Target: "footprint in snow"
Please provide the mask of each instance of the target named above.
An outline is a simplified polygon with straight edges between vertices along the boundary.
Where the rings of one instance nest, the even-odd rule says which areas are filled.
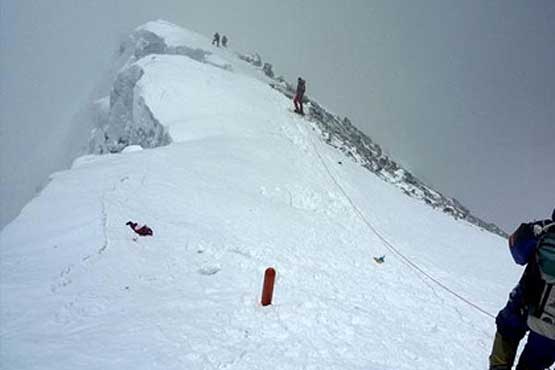
[[[214,275],[220,271],[221,270],[221,266],[217,264],[213,265],[206,265],[200,268],[198,271],[201,275],[205,275],[207,276]]]

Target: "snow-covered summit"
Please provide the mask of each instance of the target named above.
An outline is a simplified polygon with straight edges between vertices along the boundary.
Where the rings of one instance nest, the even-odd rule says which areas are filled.
[[[90,144],[91,152],[95,153],[118,152],[128,145],[140,145],[146,148],[150,148],[168,144],[172,140],[165,127],[161,124],[145,102],[141,89],[143,81],[150,77],[143,78],[146,69],[155,70],[162,64],[172,69],[172,65],[180,65],[179,60],[199,67],[198,63],[228,71],[233,71],[263,79],[264,77],[253,68],[239,59],[236,54],[226,49],[213,46],[209,39],[194,32],[186,30],[163,20],[158,20],[139,27],[121,45],[119,52],[120,69],[109,97],[109,106],[97,105],[98,110],[105,110],[96,116],[105,117],[99,121]],[[174,75],[165,77],[173,79],[183,78],[178,71],[173,71]],[[166,63],[173,56],[174,63]],[[183,81],[173,81],[174,85],[178,85]],[[189,70],[183,63],[182,69]]]
[[[346,126],[331,125],[321,109],[305,119],[291,112],[285,81],[268,77],[268,70],[248,63],[249,59],[211,45],[208,39],[159,20],[138,28],[121,48],[120,69],[109,97],[98,101],[100,123],[91,142],[92,153],[75,161],[72,169],[54,174],[50,183],[0,235],[0,359],[3,367],[22,369],[204,369],[223,368],[246,369],[484,369],[494,330],[492,315],[502,304],[519,271],[511,265],[504,239],[437,211],[421,200],[407,196],[363,166],[347,158],[336,140],[326,130],[325,121],[340,134]],[[278,271],[273,306],[259,306],[263,270],[270,265]],[[154,237],[139,237],[126,225],[128,220],[146,224],[154,230]],[[384,264],[375,264],[372,257],[386,255]]]
[[[121,46],[119,59],[120,71],[117,75],[110,96],[101,101],[109,101],[109,106],[100,104],[96,106],[98,112],[95,116],[105,118],[98,120],[96,129],[90,143],[91,153],[119,152],[128,145],[140,145],[146,148],[151,148],[168,144],[172,139],[172,135],[167,132],[167,125],[161,125],[144,100],[140,83],[146,68],[156,60],[155,55],[164,55],[183,56],[198,62],[242,75],[253,77],[271,86],[291,99],[294,88],[281,77],[274,76],[271,63],[263,63],[259,55],[244,55],[212,45],[211,40],[204,36],[159,19],[138,27]],[[407,195],[423,200],[427,204],[456,218],[462,219],[505,237],[506,233],[494,224],[483,221],[472,214],[455,199],[446,196],[426,185],[386,155],[378,145],[354,126],[347,117],[341,118],[328,112],[314,100],[306,99],[310,106],[309,119],[316,124],[326,142],[342,151],[351,158],[386,181],[394,184]],[[184,72],[176,71],[172,79],[180,79]],[[161,92],[167,87],[168,82],[164,81]],[[158,57],[157,66],[164,62]],[[144,58],[151,55],[150,63]],[[218,112],[218,106],[213,111]]]

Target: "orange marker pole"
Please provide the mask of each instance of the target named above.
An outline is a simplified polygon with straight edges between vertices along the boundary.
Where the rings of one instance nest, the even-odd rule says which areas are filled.
[[[271,305],[272,301],[274,285],[276,272],[272,267],[266,269],[264,279],[261,304],[264,306]]]

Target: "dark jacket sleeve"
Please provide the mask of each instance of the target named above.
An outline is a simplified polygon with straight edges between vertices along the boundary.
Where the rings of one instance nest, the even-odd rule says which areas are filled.
[[[526,265],[531,260],[534,255],[538,241],[538,237],[534,233],[534,226],[538,225],[542,227],[550,222],[548,220],[529,223],[522,223],[514,233],[509,237],[509,245],[511,254],[515,262],[520,265]]]

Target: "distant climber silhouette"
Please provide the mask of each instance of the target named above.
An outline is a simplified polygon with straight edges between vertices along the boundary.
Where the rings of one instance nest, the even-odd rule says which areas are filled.
[[[306,81],[300,77],[299,76],[296,90],[296,94],[293,100],[295,107],[295,112],[299,114],[304,115],[303,104],[303,99],[306,89]]]

